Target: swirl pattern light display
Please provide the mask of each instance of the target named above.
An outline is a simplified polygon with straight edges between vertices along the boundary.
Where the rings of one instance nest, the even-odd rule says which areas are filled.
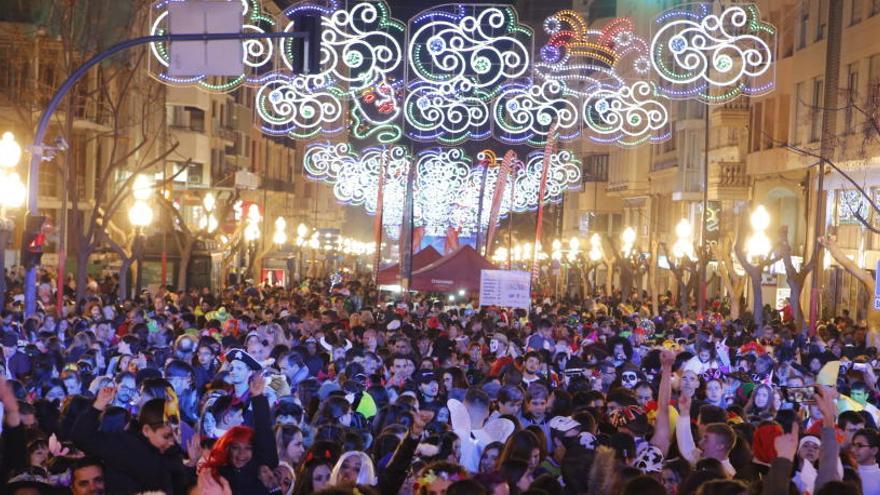
[[[379,174],[384,160],[385,176],[383,194],[383,225],[388,233],[395,235],[402,221],[407,175],[411,162],[417,167],[413,193],[415,226],[424,227],[427,235],[443,236],[450,226],[467,236],[476,230],[484,167],[489,165],[485,160],[473,167],[473,159],[459,148],[437,148],[424,150],[413,158],[403,146],[367,148],[358,154],[349,143],[311,143],[304,154],[304,167],[309,177],[332,185],[335,197],[342,203],[363,206],[368,214],[375,215]],[[502,197],[499,220],[510,213],[536,210],[543,163],[543,151],[533,151],[524,162],[514,163],[505,190],[513,192]],[[545,202],[561,202],[564,191],[579,187],[581,182],[581,163],[568,151],[553,153],[549,165]],[[490,166],[486,174],[485,189],[483,193],[483,227],[488,226],[488,214],[498,177],[498,167]]]
[[[256,92],[257,112],[263,122],[262,130],[268,134],[285,135],[298,139],[310,138],[321,132],[332,134],[340,131],[345,127],[342,121],[343,113],[342,94],[338,88],[331,84],[328,76],[306,77],[295,77],[289,80],[277,74],[274,79],[267,82]]]
[[[606,89],[597,90],[585,99],[583,110],[586,124],[593,133],[598,134],[594,139],[600,142],[614,142],[625,145],[638,145],[648,140],[658,142],[667,139],[668,135],[662,133],[668,122],[668,113],[653,83],[640,81],[628,86],[624,86],[618,90]]]
[[[183,87],[192,86],[208,91],[221,93],[232,91],[244,85],[256,86],[260,84],[261,74],[273,67],[275,51],[274,43],[267,39],[262,40],[252,39],[242,41],[244,67],[245,73],[236,77],[210,77],[203,75],[187,77],[175,77],[168,74],[170,55],[167,42],[155,42],[150,44],[151,62],[150,67],[152,75],[166,84]],[[264,11],[260,0],[227,0],[241,3],[243,19],[242,31],[248,33],[261,33],[272,29],[276,21]],[[151,7],[150,35],[155,36],[163,35],[169,33],[167,5],[173,0],[157,0]]]
[[[719,14],[713,11],[714,4],[700,3],[670,10],[660,15],[656,21],[657,30],[652,39],[651,48],[652,63],[662,82],[661,91],[673,98],[698,98],[708,103],[723,103],[744,94],[750,96],[763,94],[773,89],[773,61],[776,33],[772,26],[761,21],[758,9],[754,4],[721,5]]]
[[[213,91],[229,91],[244,85],[256,86],[256,116],[264,132],[300,139],[346,133],[349,138],[372,144],[394,144],[404,137],[420,142],[451,146],[493,137],[505,144],[544,146],[551,124],[555,124],[561,141],[574,139],[583,132],[596,142],[627,146],[660,141],[670,136],[666,98],[697,98],[710,103],[722,103],[738,96],[763,94],[773,87],[774,28],[760,20],[758,9],[752,4],[697,3],[669,10],[658,17],[650,44],[627,18],[613,19],[601,29],[592,29],[581,14],[565,9],[546,18],[542,26],[548,40],[535,51],[533,30],[521,23],[512,6],[444,4],[419,13],[406,24],[392,17],[386,1],[313,0],[294,4],[274,20],[264,14],[259,0],[228,0],[241,2],[245,31],[276,29],[295,31],[301,14],[320,15],[322,25],[319,74],[292,75],[296,54],[293,39],[243,41],[246,74],[230,78],[204,77],[173,79],[164,74],[169,59],[164,42],[150,45],[159,70],[157,77],[172,84],[193,85]],[[168,2],[185,0],[160,0],[153,5],[152,35],[166,33]]]
[[[445,144],[458,144],[468,140],[476,140],[488,138],[492,131],[488,96],[465,79],[453,82],[436,85],[425,82],[417,82],[411,86],[404,104],[409,136],[416,140],[426,142],[439,141]]]
[[[565,82],[549,80],[539,84],[513,84],[508,86],[495,101],[493,111],[496,124],[496,136],[500,141],[510,144],[528,143],[537,146],[544,145],[551,126],[555,123],[563,139],[569,139],[577,136],[580,130],[580,113],[577,106],[577,100],[568,90]]]
[[[531,29],[519,24],[516,13],[512,8],[499,6],[449,4],[431,9],[416,16],[410,23],[410,40],[408,48],[408,57],[411,81],[421,80],[436,83],[468,80],[475,87],[490,91],[495,90],[503,81],[524,76],[531,67]]]

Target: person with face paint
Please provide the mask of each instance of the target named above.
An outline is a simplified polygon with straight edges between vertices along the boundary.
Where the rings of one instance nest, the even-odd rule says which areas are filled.
[[[225,361],[228,367],[227,381],[233,388],[233,399],[245,405],[244,420],[244,425],[253,425],[253,413],[250,403],[250,384],[254,377],[261,374],[262,366],[253,356],[241,349],[230,349],[225,355]]]

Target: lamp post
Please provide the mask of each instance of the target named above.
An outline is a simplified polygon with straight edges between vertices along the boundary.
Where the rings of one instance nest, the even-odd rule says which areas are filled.
[[[135,277],[135,286],[136,296],[140,295],[142,287],[142,272],[143,254],[145,241],[144,234],[144,228],[151,224],[153,217],[153,212],[147,201],[151,197],[153,190],[153,185],[151,180],[145,175],[140,175],[135,178],[133,189],[133,193],[135,200],[128,212],[129,219],[133,227],[135,227],[135,237],[133,247],[133,253],[137,265]]]
[[[288,238],[286,230],[287,230],[287,222],[282,216],[278,216],[274,223],[274,230],[272,239],[273,243],[278,250],[282,249],[287,242]],[[290,266],[292,265],[292,261],[287,257],[286,262],[288,277],[292,277]]]
[[[760,329],[763,323],[762,274],[766,267],[774,263],[776,259],[770,259],[773,250],[771,241],[765,233],[770,224],[770,216],[764,205],[757,205],[749,217],[752,233],[746,241],[746,252],[743,254],[742,245],[738,242],[735,246],[735,252],[745,272],[749,275],[752,286],[753,314],[755,325]]]
[[[249,267],[254,264],[255,245],[261,234],[260,225],[262,218],[259,208],[256,204],[250,204],[246,213],[245,222],[244,236],[247,246],[247,266]],[[258,277],[254,277],[255,282]]]
[[[604,256],[601,237],[598,233],[593,233],[589,239],[590,249],[588,256],[589,260],[594,272],[593,275],[593,291],[595,292],[598,281],[598,265]]]
[[[678,282],[679,302],[679,306],[682,312],[686,312],[688,305],[687,285],[685,284],[684,275],[685,271],[689,269],[695,257],[693,242],[693,228],[689,220],[682,218],[675,227],[676,240],[672,248],[672,259],[668,259],[670,268]]]
[[[14,135],[10,132],[5,132],[0,140],[0,309],[5,308],[6,282],[5,249],[10,236],[14,229],[14,224],[12,219],[6,217],[6,209],[11,208],[19,208],[25,201],[25,187],[19,175],[15,170],[21,158],[21,147],[15,140]]]
[[[303,269],[303,251],[308,241],[306,239],[309,229],[304,223],[301,223],[297,226],[295,244],[298,250],[298,261],[296,277],[297,283],[302,279]]]

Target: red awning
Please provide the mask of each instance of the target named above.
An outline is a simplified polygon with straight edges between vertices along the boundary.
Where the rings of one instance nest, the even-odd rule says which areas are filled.
[[[413,255],[412,262],[412,268],[413,272],[425,267],[443,257],[433,246],[429,246]],[[385,267],[378,272],[378,281],[379,285],[391,285],[399,283],[399,271],[400,263]]]
[[[481,256],[470,245],[464,245],[448,255],[413,273],[411,290],[443,292],[464,289],[470,292],[478,292],[480,288],[481,269],[497,269],[493,264]]]

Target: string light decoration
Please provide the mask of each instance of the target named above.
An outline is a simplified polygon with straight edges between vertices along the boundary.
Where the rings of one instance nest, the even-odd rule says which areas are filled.
[[[762,21],[757,6],[753,4],[718,5],[718,13],[713,10],[714,4],[698,3],[669,10],[657,17],[655,24],[656,32],[651,41],[651,62],[661,80],[660,90],[669,97],[678,99],[697,98],[709,104],[722,104],[741,95],[756,96],[773,90],[775,76],[773,60],[777,33],[773,26]]]
[[[362,206],[369,215],[376,214],[379,171],[384,160],[386,174],[383,189],[383,226],[389,234],[396,236],[402,220],[408,170],[411,163],[417,167],[413,193],[414,226],[425,228],[426,235],[441,236],[451,227],[466,235],[476,230],[484,166],[488,166],[483,197],[483,212],[489,212],[500,169],[491,165],[494,152],[486,149],[478,155],[479,166],[472,166],[473,159],[460,148],[435,148],[422,151],[414,158],[404,146],[372,147],[358,152],[348,143],[311,143],[304,154],[304,167],[309,177],[332,185],[335,197],[342,203]],[[506,185],[506,191],[513,191],[512,200],[510,194],[503,194],[499,220],[510,213],[536,210],[543,163],[543,151],[535,151],[523,162],[514,163]],[[580,186],[582,165],[569,151],[560,151],[551,156],[545,202],[560,202],[564,191]],[[488,227],[488,213],[482,217],[483,228]]]
[[[549,36],[547,43],[539,50],[540,60],[535,62],[535,76],[543,79],[565,81],[574,94],[586,96],[596,89],[604,86],[617,87],[623,86],[626,78],[643,78],[649,75],[651,68],[647,41],[635,34],[632,21],[627,18],[616,19],[600,30],[588,28],[588,24],[581,14],[571,10],[563,10],[546,18],[543,25],[544,30]]]
[[[408,136],[417,141],[428,142],[438,141],[444,144],[453,145],[462,143],[468,140],[479,140],[488,138],[492,133],[492,123],[490,119],[490,98],[488,94],[477,88],[468,80],[463,79],[437,85],[422,81],[414,83],[410,87],[404,104]]]
[[[294,77],[290,79],[279,73],[275,73],[274,78],[265,83],[256,93],[256,112],[262,122],[261,128],[265,133],[275,135],[286,135],[295,139],[306,139],[321,133],[332,134],[340,132],[345,128],[343,120],[344,107],[342,91],[334,85],[328,74],[312,77]]]
[[[639,81],[630,85],[626,85],[618,89],[612,88],[604,88],[596,91],[584,100],[583,111],[585,124],[592,132],[591,139],[601,143],[613,143],[623,146],[634,146],[649,141],[653,143],[664,141],[669,138],[669,134],[663,132],[669,122],[667,110],[664,103],[665,98],[658,93],[653,82]]]
[[[542,146],[546,141],[551,126],[555,121],[560,139],[571,139],[578,136],[580,129],[580,114],[577,103],[577,97],[568,91],[567,85],[562,81],[549,80],[539,84],[534,84],[530,81],[524,84],[509,84],[495,101],[493,108],[494,120],[496,124],[496,137],[501,141],[508,144],[527,143],[534,146]]]
[[[251,39],[242,40],[243,58],[246,73],[235,77],[210,77],[203,75],[187,77],[175,77],[168,74],[170,56],[168,44],[164,42],[155,42],[150,44],[151,61],[150,66],[150,73],[159,80],[173,86],[188,87],[197,87],[203,90],[216,93],[230,92],[244,85],[257,86],[261,83],[261,75],[274,67],[275,46],[270,39]],[[274,19],[265,13],[260,0],[227,0],[241,3],[243,19],[242,31],[246,33],[262,33],[272,30],[276,23]],[[183,0],[160,0],[153,3],[150,12],[152,19],[150,23],[150,35],[159,36],[169,34],[168,4],[172,1],[178,2]]]
[[[436,84],[467,80],[475,87],[488,91],[495,91],[503,81],[524,76],[530,68],[532,29],[520,24],[514,8],[501,6],[446,4],[418,14],[410,22],[409,30],[411,34],[408,47],[409,81],[428,81]]]

